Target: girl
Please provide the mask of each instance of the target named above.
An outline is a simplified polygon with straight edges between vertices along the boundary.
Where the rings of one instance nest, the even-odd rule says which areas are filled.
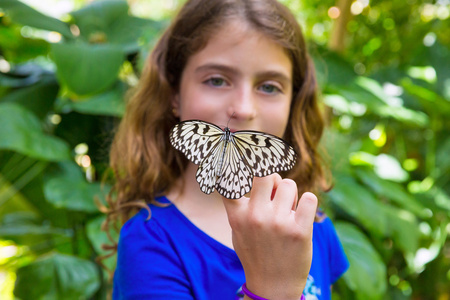
[[[316,148],[324,127],[316,99],[316,83],[312,63],[307,53],[301,30],[294,17],[284,6],[274,0],[191,0],[186,3],[172,24],[162,36],[149,58],[140,81],[131,98],[111,148],[111,164],[116,176],[115,197],[110,203],[109,222],[118,217],[124,223],[120,235],[117,266],[114,277],[113,299],[237,299],[241,297],[259,299],[330,299],[330,287],[346,270],[348,263],[330,220],[316,214],[317,197],[308,191],[318,192],[328,189]],[[282,177],[278,174],[254,179],[251,193],[237,200],[226,199],[216,192],[209,195],[202,193],[195,177],[197,167],[169,144],[169,132],[177,122],[190,119],[197,119],[220,125],[228,124],[232,131],[247,129],[266,132],[283,138],[293,146],[299,155],[296,165]],[[136,208],[143,208],[134,215]]]

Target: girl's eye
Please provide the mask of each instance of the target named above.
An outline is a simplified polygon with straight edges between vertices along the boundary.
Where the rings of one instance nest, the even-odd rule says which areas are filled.
[[[271,84],[263,84],[262,86],[261,84],[260,90],[264,92],[265,93],[271,94],[273,93],[277,93],[281,92],[280,88],[277,87]]]
[[[214,77],[210,78],[205,82],[211,85],[212,86],[219,87],[225,85],[225,80],[223,78],[217,77]]]

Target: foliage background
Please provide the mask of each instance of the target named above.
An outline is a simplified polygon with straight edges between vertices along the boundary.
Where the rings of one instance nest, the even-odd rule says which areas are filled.
[[[450,211],[450,1],[330,0],[283,0],[296,14],[303,27],[315,60],[329,125],[323,140],[335,181],[335,188],[325,196],[324,210],[332,217],[351,263],[351,268],[333,289],[333,299],[450,299],[450,244],[448,239]],[[106,299],[110,286],[107,273],[94,261],[98,255],[107,253],[100,247],[108,238],[100,230],[103,217],[92,199],[102,202],[109,185],[101,186],[101,178],[107,169],[108,147],[113,130],[124,111],[123,95],[127,88],[135,84],[145,57],[181,1],[106,0],[102,1],[67,0],[63,1],[34,1],[0,0],[0,299]],[[114,268],[114,256],[106,261],[107,267]]]

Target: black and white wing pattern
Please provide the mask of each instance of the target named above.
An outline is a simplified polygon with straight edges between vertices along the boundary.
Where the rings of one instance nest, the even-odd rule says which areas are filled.
[[[198,120],[188,120],[176,124],[170,134],[170,141],[173,146],[184,154],[191,161],[199,166],[196,174],[196,178],[202,191],[207,194],[212,193],[215,189],[226,198],[233,199],[240,198],[251,190],[253,177],[264,177],[275,172],[286,171],[292,168],[295,164],[297,156],[293,148],[283,140],[273,135],[256,131],[238,131],[233,133],[227,128],[223,130],[214,124]]]

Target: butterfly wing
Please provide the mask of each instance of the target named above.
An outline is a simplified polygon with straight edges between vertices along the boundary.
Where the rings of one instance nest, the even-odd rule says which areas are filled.
[[[228,144],[223,158],[222,171],[216,185],[217,191],[223,196],[229,199],[236,199],[241,197],[250,191],[252,187],[253,173],[252,169],[237,147],[232,136]]]
[[[263,177],[271,174],[277,172],[290,170],[295,164],[297,156],[293,148],[282,139],[270,134],[256,131],[239,131],[233,134],[236,146],[239,149],[246,161],[250,166],[253,171],[254,176]]]
[[[170,141],[174,148],[180,151],[191,161],[195,164],[200,164],[208,155],[219,144],[224,133],[221,128],[213,124],[197,120],[188,120],[176,124],[170,133]]]
[[[217,177],[216,173],[217,171],[217,167],[219,164],[221,156],[223,152],[224,145],[225,143],[221,140],[208,154],[204,160],[200,164],[196,173],[196,179],[200,186],[200,188],[204,193],[209,194],[213,192],[216,184]]]

